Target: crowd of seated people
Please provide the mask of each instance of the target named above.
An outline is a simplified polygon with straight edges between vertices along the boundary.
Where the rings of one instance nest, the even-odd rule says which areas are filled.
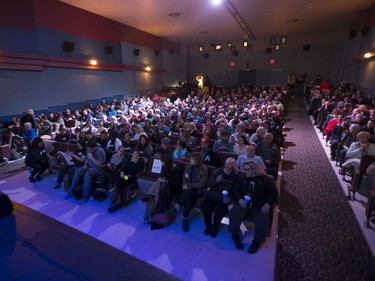
[[[352,181],[355,175],[359,173],[358,169],[363,155],[375,155],[375,99],[371,97],[366,97],[360,90],[356,90],[352,84],[347,84],[332,88],[331,86],[323,87],[316,85],[308,92],[307,99],[309,105],[308,114],[313,117],[314,123],[326,139],[327,146],[330,146],[330,159],[340,166],[340,173],[347,182],[352,186]],[[349,175],[350,179],[344,177]]]
[[[224,207],[237,203],[235,210],[241,214],[241,221],[256,205],[257,213],[268,214],[272,204],[276,201],[274,188],[283,140],[284,100],[285,90],[277,87],[252,89],[243,86],[231,89],[213,89],[208,94],[196,90],[183,99],[176,96],[171,100],[167,97],[156,100],[146,96],[129,97],[125,100],[106,102],[99,102],[96,106],[89,104],[78,110],[68,109],[63,113],[51,113],[37,117],[30,108],[25,115],[26,123],[38,133],[38,139],[62,142],[78,146],[77,150],[64,152],[65,166],[60,170],[55,188],[60,188],[64,176],[68,174],[68,185],[65,189],[67,199],[73,197],[80,198],[80,204],[86,203],[91,196],[111,192],[111,205],[107,211],[115,212],[130,203],[129,190],[146,169],[148,161],[154,157],[163,159],[163,163],[182,161],[184,165],[181,171],[180,187],[173,185],[176,190],[168,190],[168,203],[163,202],[176,212],[181,209],[183,213],[182,229],[189,232],[189,218],[191,210],[199,199],[203,202],[205,218],[205,234],[215,237],[219,231],[218,224],[222,217],[227,214]],[[247,177],[259,177],[259,180],[249,182],[257,184],[264,194],[259,199],[243,186],[241,191],[235,190],[237,185],[231,186],[235,178],[245,185]],[[262,235],[249,250],[252,254],[257,251],[264,238],[265,229],[269,223],[261,220]],[[237,223],[231,229],[235,245],[240,250]],[[31,182],[35,181],[34,176],[41,174],[35,180],[41,180],[43,167],[33,170]],[[253,197],[254,205],[242,202],[244,194]],[[5,125],[12,131],[20,121],[15,119]],[[230,193],[227,199],[221,203],[221,193],[225,189]],[[167,181],[172,177],[168,174],[158,178],[160,183]],[[217,212],[212,222],[210,216],[213,211]],[[82,197],[75,197],[76,193],[80,193]],[[214,169],[218,169],[210,175]]]

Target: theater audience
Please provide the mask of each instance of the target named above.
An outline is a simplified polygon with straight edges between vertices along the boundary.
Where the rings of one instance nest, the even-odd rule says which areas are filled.
[[[42,180],[42,176],[43,174],[49,167],[50,166],[49,159],[44,148],[44,144],[43,141],[44,140],[39,137],[35,137],[32,141],[25,159],[25,165],[30,168],[31,168],[31,174],[29,178],[29,182],[33,183],[37,180],[38,181]],[[31,123],[27,122],[28,123],[29,123],[31,127]]]

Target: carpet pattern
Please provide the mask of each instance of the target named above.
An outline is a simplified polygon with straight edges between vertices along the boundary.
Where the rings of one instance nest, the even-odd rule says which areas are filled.
[[[279,235],[276,256],[275,281],[291,280],[349,280],[375,280],[375,261],[337,178],[321,145],[308,116],[302,99],[295,99],[287,101],[288,114],[286,143],[287,147],[284,155],[283,166],[283,175],[280,194]]]

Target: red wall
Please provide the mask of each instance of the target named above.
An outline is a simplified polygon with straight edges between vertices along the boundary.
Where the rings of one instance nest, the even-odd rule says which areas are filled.
[[[0,8],[0,25],[4,25],[24,30],[31,31],[35,29],[35,22],[33,10],[34,10],[33,1],[27,0],[2,0]]]

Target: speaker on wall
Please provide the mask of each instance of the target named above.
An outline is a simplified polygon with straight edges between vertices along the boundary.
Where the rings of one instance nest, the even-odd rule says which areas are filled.
[[[303,51],[309,51],[311,49],[311,45],[310,44],[306,44],[304,45],[303,46]]]
[[[113,50],[113,47],[111,46],[105,46],[104,49],[104,53],[107,54],[112,54]]]
[[[157,56],[160,54],[160,50],[156,49],[154,51],[154,55]]]
[[[353,30],[349,32],[349,37],[351,38],[355,38],[357,34],[357,30]]]
[[[361,33],[362,37],[367,37],[370,31],[370,27],[366,27],[361,29]]]
[[[11,214],[13,210],[13,206],[11,201],[7,195],[0,191],[0,218],[7,216]]]
[[[268,54],[272,53],[272,48],[266,48],[265,51],[266,54]]]
[[[209,58],[209,53],[204,53],[203,56],[205,58]]]
[[[140,49],[134,49],[133,52],[134,57],[135,56],[139,56],[140,52]]]
[[[63,50],[66,52],[73,52],[74,50],[74,46],[75,46],[74,42],[65,41],[64,43],[63,41]]]

